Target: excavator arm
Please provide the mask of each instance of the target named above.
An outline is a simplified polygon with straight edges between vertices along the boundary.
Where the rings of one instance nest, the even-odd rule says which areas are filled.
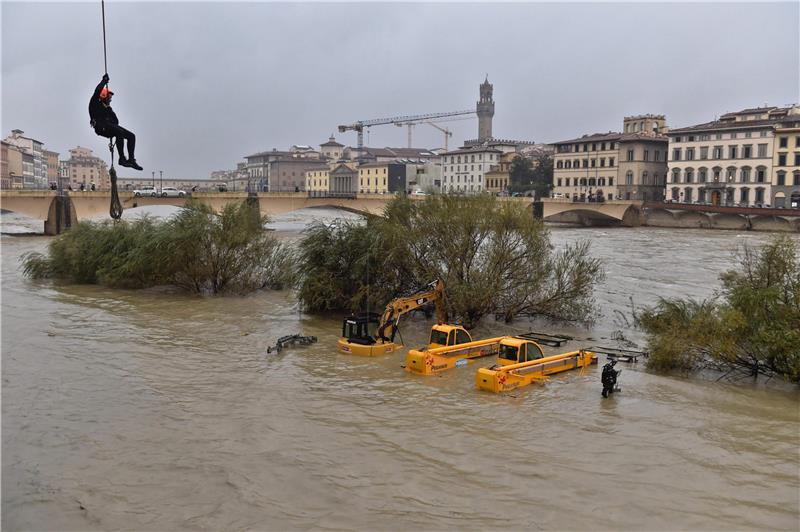
[[[379,338],[386,342],[393,342],[398,328],[399,319],[402,315],[422,307],[430,303],[435,303],[437,319],[440,323],[446,321],[444,301],[444,283],[440,280],[435,280],[417,292],[408,296],[394,299],[386,307],[381,317],[377,332]]]

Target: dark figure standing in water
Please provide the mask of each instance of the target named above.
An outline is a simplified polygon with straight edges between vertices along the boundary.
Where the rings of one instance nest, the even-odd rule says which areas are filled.
[[[97,135],[111,139],[115,137],[119,158],[119,165],[139,170],[143,170],[135,160],[135,135],[119,125],[119,120],[110,105],[113,94],[107,87],[109,80],[108,74],[104,74],[103,78],[96,88],[89,103],[90,123]],[[128,143],[128,157],[126,158],[124,152],[124,147],[126,139]]]
[[[605,365],[602,370],[601,381],[603,385],[603,389],[602,393],[603,397],[608,397],[608,395],[613,393],[617,382],[617,378],[619,371],[615,370],[614,367],[618,361],[612,360]]]

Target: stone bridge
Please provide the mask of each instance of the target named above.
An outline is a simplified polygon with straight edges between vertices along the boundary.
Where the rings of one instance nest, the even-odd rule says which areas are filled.
[[[0,195],[0,209],[13,212],[44,221],[44,233],[53,236],[80,220],[109,217],[110,191],[84,192],[71,192],[60,196],[57,191],[43,190],[1,190]],[[218,213],[227,203],[242,203],[249,197],[256,197],[262,214],[273,216],[310,207],[324,207],[340,209],[360,214],[381,215],[386,205],[395,196],[380,194],[360,194],[347,197],[312,197],[305,193],[259,193],[250,195],[246,192],[192,193],[190,198],[212,207]],[[123,209],[152,205],[164,205],[183,206],[190,197],[135,197],[132,192],[118,192]],[[507,198],[505,200],[532,204],[531,198]],[[412,199],[421,200],[426,196],[408,196]]]
[[[800,232],[800,209],[740,207],[673,203],[657,203],[649,202],[642,205],[647,226],[662,227],[703,228],[786,232]]]
[[[620,225],[629,227],[643,225],[642,201],[629,201],[617,200],[600,203],[576,202],[566,199],[544,198],[543,203],[543,212],[542,216],[545,221],[580,224],[585,226],[604,225]]]
[[[791,232],[800,232],[800,209],[757,208],[753,207],[734,207],[673,203],[661,203],[634,201],[610,201],[602,203],[592,203],[574,202],[562,199],[544,199],[543,204],[543,217],[545,221],[581,224],[586,226],[599,225],[640,226],[686,228],[699,228],[745,230]]]

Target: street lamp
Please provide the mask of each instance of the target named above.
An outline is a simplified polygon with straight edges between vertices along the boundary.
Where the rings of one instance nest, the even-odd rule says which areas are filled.
[[[161,191],[163,194],[163,171],[161,170],[159,170],[160,178],[160,183]]]
[[[152,186],[154,190],[155,188],[155,171],[152,171]]]

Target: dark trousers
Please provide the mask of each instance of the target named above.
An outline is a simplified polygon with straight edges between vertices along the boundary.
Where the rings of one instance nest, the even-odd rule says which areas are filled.
[[[128,143],[128,159],[135,159],[135,134],[124,128],[116,124],[103,124],[94,129],[96,134],[108,138],[116,138],[116,146],[120,157],[124,158],[124,146],[126,139]]]

